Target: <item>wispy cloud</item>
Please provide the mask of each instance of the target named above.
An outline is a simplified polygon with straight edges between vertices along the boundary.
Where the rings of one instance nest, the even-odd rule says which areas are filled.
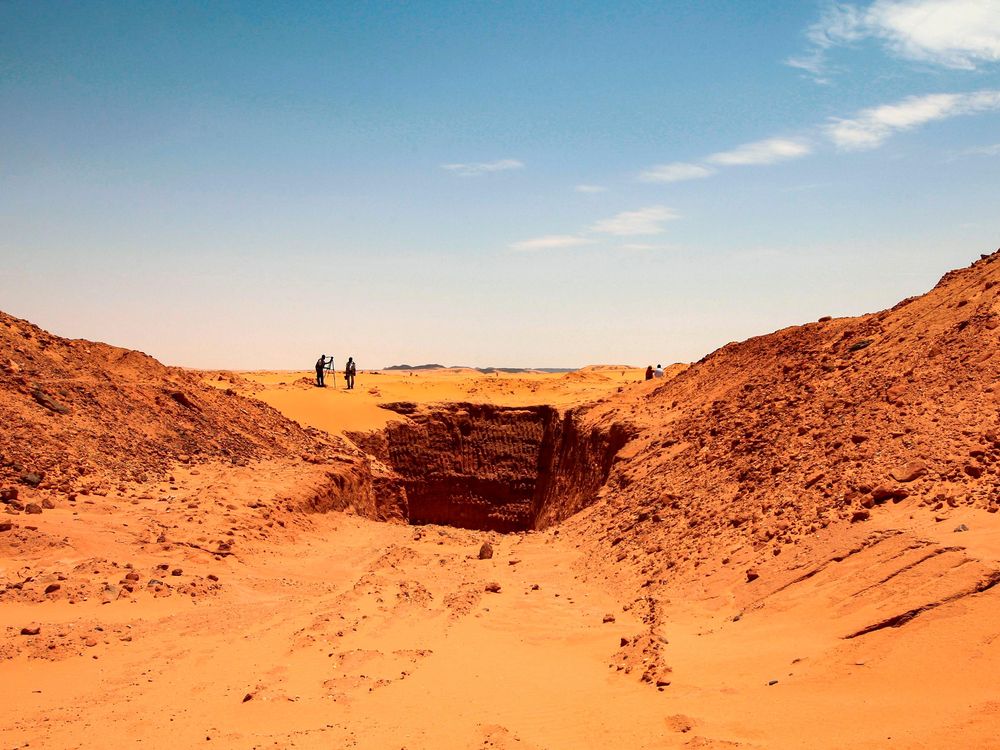
[[[665,206],[651,206],[633,211],[622,212],[612,217],[598,222],[591,227],[589,231],[620,236],[628,236],[651,235],[659,234],[665,231],[663,223],[680,218],[678,213]]]
[[[846,119],[834,118],[825,128],[826,134],[837,147],[843,150],[858,150],[875,148],[881,145],[896,132],[909,130],[929,122],[965,115],[1000,109],[1000,90],[987,90],[964,94],[937,94],[910,97],[897,103],[879,106],[861,111],[855,118]]]
[[[654,166],[640,173],[639,180],[645,182],[668,183],[705,178],[714,174],[716,170],[710,167],[698,164],[679,162]]]
[[[497,172],[515,170],[524,168],[524,163],[515,159],[503,159],[491,162],[467,163],[454,163],[441,165],[443,169],[447,170],[464,177],[475,176]]]
[[[512,243],[509,247],[514,250],[521,251],[528,251],[554,249],[573,247],[592,244],[594,240],[577,235],[547,235],[539,237]]]
[[[990,156],[988,157],[1000,156],[1000,143],[992,144],[992,145],[973,147],[963,150],[957,153],[956,156]]]
[[[812,147],[806,142],[800,139],[776,138],[772,138],[746,144],[729,151],[715,153],[707,157],[707,161],[715,164],[727,166],[765,165],[806,156],[812,151]]]
[[[606,192],[607,188],[603,186],[591,184],[579,184],[574,187],[574,190],[579,193],[590,194],[594,194]]]
[[[974,70],[984,64],[1000,61],[1000,5],[994,0],[877,0],[866,6],[848,3],[834,2],[827,6],[820,19],[807,30],[806,35],[811,47],[803,55],[786,60],[787,64],[807,71],[820,79],[827,73],[827,53],[833,47],[851,44],[864,39],[874,39],[882,43],[887,52],[896,57],[958,69]]]

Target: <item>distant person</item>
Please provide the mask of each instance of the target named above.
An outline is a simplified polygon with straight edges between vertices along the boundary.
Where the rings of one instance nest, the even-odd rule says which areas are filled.
[[[654,376],[652,364],[646,367],[645,376],[645,380],[651,380]]]
[[[317,361],[315,366],[316,374],[316,387],[325,387],[324,376],[324,371],[327,363],[324,353]]]
[[[653,374],[655,378],[664,378],[665,376],[664,370],[660,364],[658,364],[655,369]]]
[[[345,378],[347,385],[347,389],[349,390],[354,388],[355,377],[356,373],[356,364],[353,359],[353,357],[349,357],[345,367]]]

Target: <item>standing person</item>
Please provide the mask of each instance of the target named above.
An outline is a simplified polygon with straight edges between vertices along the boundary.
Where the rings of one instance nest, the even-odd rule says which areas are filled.
[[[658,364],[653,374],[655,378],[664,378],[665,376],[664,369],[663,371],[662,365]]]
[[[315,364],[316,378],[316,387],[325,387],[324,378],[324,371],[326,364],[325,354],[322,354]]]
[[[653,377],[653,369],[652,365],[648,365],[645,372],[645,380],[651,380]]]
[[[345,367],[345,379],[349,390],[354,388],[354,381],[356,373],[356,365],[352,357],[349,357]]]

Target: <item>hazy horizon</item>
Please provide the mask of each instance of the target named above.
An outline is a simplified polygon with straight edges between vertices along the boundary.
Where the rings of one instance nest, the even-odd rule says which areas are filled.
[[[721,345],[819,318],[875,312],[930,289],[944,273],[1000,246],[1000,0],[745,3],[734,0],[688,2],[466,4],[453,2],[282,5],[7,2],[0,9],[0,307],[57,334],[142,350],[168,364],[207,369],[308,369],[322,351],[352,353],[362,369],[415,361],[518,367],[695,361]]]

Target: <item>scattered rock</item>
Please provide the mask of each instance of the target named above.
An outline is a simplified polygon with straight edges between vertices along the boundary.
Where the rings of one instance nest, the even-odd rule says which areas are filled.
[[[501,587],[499,583],[495,582],[490,582],[485,585],[485,592],[498,593],[501,591]]]
[[[890,472],[891,476],[897,481],[903,483],[912,481],[927,473],[927,466],[923,461],[915,460],[894,469]]]
[[[0,501],[6,503],[12,500],[17,500],[19,493],[18,489],[14,487],[7,487],[9,488],[0,489]]]
[[[50,510],[56,507],[54,503],[48,498],[44,498],[41,503],[41,508]]]
[[[968,475],[973,478],[979,478],[983,473],[983,467],[971,464],[964,466],[964,472]]]
[[[171,572],[172,577],[173,576],[180,576],[183,574],[183,570],[180,568],[174,568]]]
[[[0,532],[4,532],[9,531],[13,528],[13,522],[0,522]]]
[[[853,512],[851,519],[851,523],[854,523],[868,520],[870,517],[870,511],[867,509],[860,509]]]
[[[25,507],[25,512],[28,514],[42,514],[42,508],[36,503],[28,503]]]
[[[40,625],[33,623],[29,625],[22,627],[20,631],[21,635],[29,636],[38,635],[40,632]]]
[[[245,703],[253,699],[253,697],[254,697],[252,693],[248,693],[243,696],[242,702]]]
[[[905,489],[886,486],[882,485],[872,490],[871,494],[872,498],[875,503],[882,503],[890,499],[894,502],[898,502],[909,496],[909,492]]]
[[[747,569],[745,574],[747,582],[751,582],[759,578],[759,574],[756,570],[751,568],[752,569]]]
[[[485,559],[491,559],[494,553],[493,549],[489,542],[484,542],[480,548],[478,555],[478,558],[482,560]]]
[[[614,623],[616,620],[613,614],[607,613],[609,614],[605,614],[602,620],[602,623]]]
[[[27,486],[36,487],[42,482],[42,476],[37,473],[25,473],[20,476],[19,481]]]
[[[51,583],[45,588],[44,593],[48,595],[58,591],[61,589],[61,584],[57,583]]]
[[[954,529],[954,533],[959,533],[969,531],[969,527],[966,524],[962,523]]]

